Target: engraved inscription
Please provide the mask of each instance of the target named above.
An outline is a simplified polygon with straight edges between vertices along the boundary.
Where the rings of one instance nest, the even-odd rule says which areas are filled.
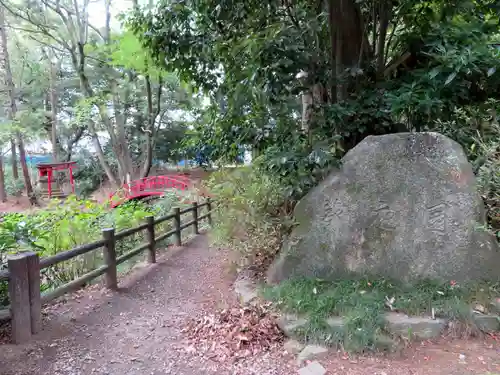
[[[343,206],[342,208],[341,204],[335,204],[340,201],[336,200],[329,200],[326,202],[325,209],[327,212],[327,213],[337,216],[343,213],[344,211]]]
[[[435,232],[439,234],[444,234],[446,229],[445,220],[445,216],[444,211],[446,206],[443,202],[439,204],[428,207],[428,221],[427,225],[430,230]]]
[[[388,204],[381,202],[380,204],[375,210],[379,219],[378,221],[379,223],[379,227],[384,230],[391,231],[395,229],[396,225],[394,224],[395,212],[391,210]]]

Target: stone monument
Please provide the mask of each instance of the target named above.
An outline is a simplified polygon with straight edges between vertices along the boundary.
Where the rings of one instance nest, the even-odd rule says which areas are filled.
[[[500,280],[500,253],[495,238],[485,230],[485,214],[482,200],[478,193],[474,173],[462,148],[458,143],[440,134],[428,132],[424,133],[402,133],[367,137],[344,156],[341,169],[334,171],[297,204],[294,213],[297,224],[268,273],[268,281],[275,282],[294,277],[309,277],[336,279],[353,273],[388,277],[409,282],[421,279],[466,281],[483,279]]]

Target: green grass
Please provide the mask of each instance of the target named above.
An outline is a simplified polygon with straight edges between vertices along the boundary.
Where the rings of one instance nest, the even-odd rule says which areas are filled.
[[[470,306],[480,304],[486,307],[493,298],[500,295],[500,284],[478,283],[470,286],[426,281],[411,286],[380,278],[364,279],[339,280],[335,282],[313,279],[300,279],[286,281],[277,286],[265,288],[262,292],[265,298],[274,302],[275,306],[285,312],[301,315],[306,315],[310,318],[308,326],[298,333],[307,341],[325,343],[333,345],[340,344],[348,351],[359,351],[384,346],[387,337],[384,331],[384,313],[391,310],[387,305],[389,300],[394,310],[412,315],[430,315],[433,308],[436,316],[466,322],[470,317]],[[332,334],[325,326],[325,319],[332,316],[342,316],[345,323],[344,331]]]

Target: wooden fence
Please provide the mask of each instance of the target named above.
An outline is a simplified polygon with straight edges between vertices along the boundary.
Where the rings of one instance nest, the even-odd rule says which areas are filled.
[[[47,258],[41,258],[34,252],[23,252],[9,257],[7,270],[0,273],[0,282],[7,280],[9,293],[10,305],[8,309],[0,310],[0,320],[5,320],[10,318],[12,327],[12,342],[17,343],[23,343],[29,341],[32,335],[38,333],[41,328],[41,306],[67,293],[77,290],[99,276],[104,275],[106,287],[113,290],[117,289],[118,282],[116,266],[147,250],[148,263],[156,263],[156,244],[170,237],[174,237],[176,246],[182,246],[181,234],[183,229],[193,227],[193,234],[199,234],[199,222],[205,219],[212,225],[212,208],[210,198],[203,203],[199,204],[195,201],[190,207],[183,209],[175,208],[173,213],[156,219],[152,216],[148,216],[145,223],[139,226],[115,233],[115,228],[102,229],[102,239],[55,255]],[[94,251],[100,248],[103,250],[103,265],[56,289],[41,293],[40,289],[41,281],[41,270],[84,254]],[[115,249],[117,241],[135,234],[145,229],[147,241],[118,257]],[[173,220],[173,229],[156,237],[155,233],[155,226],[169,220]],[[192,212],[192,220],[186,223],[181,223],[181,215]],[[200,216],[200,210],[206,206],[206,213]]]

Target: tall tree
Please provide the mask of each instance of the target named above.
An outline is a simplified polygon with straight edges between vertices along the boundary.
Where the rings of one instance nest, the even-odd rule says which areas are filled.
[[[0,151],[0,200],[1,202],[5,202],[7,201],[7,197],[5,185],[5,179],[4,166],[3,155]]]
[[[426,65],[439,51],[437,46],[449,43],[441,34],[454,25],[470,25],[483,30],[490,24],[498,30],[498,15],[495,11],[496,2],[468,0],[400,1],[377,0],[373,1],[341,0],[298,1],[272,0],[261,3],[251,0],[241,3],[218,0],[173,1],[163,0],[152,15],[140,10],[128,23],[155,58],[157,64],[180,73],[182,78],[210,94],[212,98],[211,121],[212,129],[199,139],[209,139],[228,155],[233,154],[237,144],[247,144],[257,148],[276,147],[284,139],[307,139],[305,147],[309,154],[319,141],[329,139],[342,154],[366,136],[398,131],[404,120],[407,130],[418,130],[422,121],[410,114],[419,105],[405,106],[407,113],[392,116],[394,105],[385,106],[386,93],[394,84],[393,79],[418,67],[429,69]],[[353,111],[352,107],[366,99],[373,108],[368,112]],[[486,72],[471,63],[463,73],[476,71],[478,78]],[[486,43],[477,30],[469,34],[478,43]],[[429,87],[428,92],[445,91],[447,85]],[[421,100],[421,106],[439,105],[440,101]],[[422,78],[412,82],[421,84],[429,82],[423,73]],[[367,117],[359,124],[352,119],[358,115]],[[407,98],[414,97],[417,93],[406,88]],[[368,100],[367,93],[375,93]],[[454,54],[450,49],[447,59]],[[289,147],[283,146],[284,154]]]
[[[6,40],[5,33],[5,20],[4,9],[0,5],[0,40],[2,43],[0,50],[1,55],[0,57],[2,78],[5,76],[5,68],[4,64],[5,60],[5,56],[3,54],[5,50],[3,45]],[[3,150],[0,149],[0,201],[4,203],[7,199],[5,184],[4,157],[3,154]]]
[[[17,159],[17,155],[16,144],[14,139],[10,139],[11,147],[11,159],[12,175],[14,180],[18,180],[19,178],[18,166]]]
[[[23,1],[0,0],[12,16],[22,27],[17,26],[46,49],[62,56],[67,56],[79,82],[79,93],[82,97],[77,107],[79,123],[83,124],[91,138],[99,160],[110,181],[117,184],[129,178],[142,177],[148,174],[152,164],[155,132],[161,126],[166,112],[176,102],[183,102],[185,95],[174,95],[183,91],[178,80],[174,80],[163,70],[155,68],[151,58],[144,51],[133,34],[123,35],[116,35],[111,28],[111,0],[104,0],[105,18],[105,25],[101,28],[92,25],[89,19],[90,0],[80,0],[69,3],[61,2],[57,0],[40,0],[30,1],[30,7],[25,7]],[[58,142],[57,137],[61,132],[57,130],[57,99],[49,94],[48,107],[51,112],[51,136],[54,154],[58,151],[53,145]],[[104,151],[100,136],[104,130],[107,134],[108,141],[115,163],[111,164]],[[143,141],[141,157],[133,153],[130,147],[138,137]],[[136,55],[125,55],[120,49],[131,51]],[[49,82],[56,81],[53,70]],[[50,94],[55,92],[49,88]]]
[[[8,48],[7,40],[7,31],[5,25],[5,15],[4,8],[0,5],[0,35],[2,54],[4,79],[5,87],[7,91],[9,102],[7,108],[7,118],[12,122],[14,122],[17,111],[15,88],[12,73]],[[36,198],[34,195],[33,188],[26,159],[26,153],[21,132],[16,129],[15,137],[19,151],[20,162],[24,179],[26,192],[32,203],[36,203]]]

